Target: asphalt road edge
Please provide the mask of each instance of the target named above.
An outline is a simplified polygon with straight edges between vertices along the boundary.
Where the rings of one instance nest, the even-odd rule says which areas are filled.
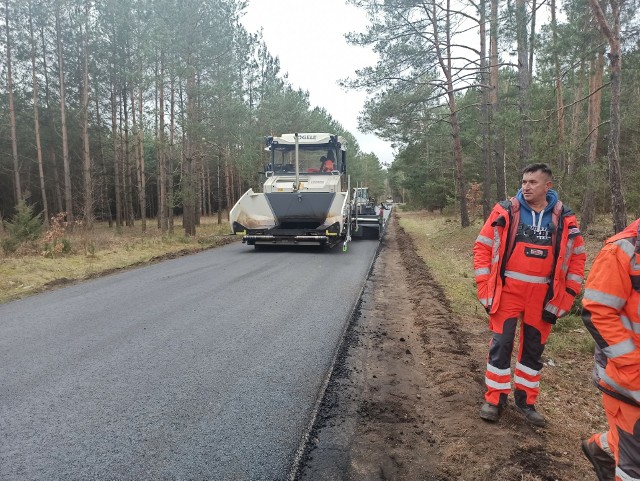
[[[314,426],[328,386],[345,339],[345,335],[352,323],[356,321],[358,317],[358,313],[366,285],[370,277],[379,254],[383,246],[384,232],[382,238],[378,240],[378,245],[369,266],[365,280],[362,284],[360,292],[350,311],[347,322],[344,323],[340,339],[335,348],[329,368],[324,378],[309,421],[300,442],[295,454],[293,463],[286,481],[295,481],[299,473],[300,464],[302,460]],[[391,222],[391,215],[388,216],[387,222]]]

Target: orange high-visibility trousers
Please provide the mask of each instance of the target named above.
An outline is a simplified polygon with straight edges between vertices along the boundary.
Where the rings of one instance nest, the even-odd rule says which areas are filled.
[[[609,427],[609,432],[595,434],[587,441],[596,443],[600,448],[609,453],[615,458],[616,468],[615,480],[620,481],[640,481],[640,408],[614,398],[606,394],[602,394],[602,403],[606,414]]]
[[[537,401],[542,366],[541,357],[547,340],[553,325],[542,320],[542,315],[544,300],[548,288],[548,284],[538,284],[526,282],[507,277],[503,290],[498,311],[490,316],[490,328],[494,332],[490,342],[485,379],[486,389],[485,400],[494,405],[505,404],[511,388],[511,360],[518,319],[523,320],[520,331],[518,356],[513,377],[516,401],[518,405],[528,404],[533,405]]]

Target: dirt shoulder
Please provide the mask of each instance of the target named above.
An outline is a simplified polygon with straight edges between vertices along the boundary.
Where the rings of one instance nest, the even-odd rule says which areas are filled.
[[[400,226],[394,216],[384,237],[382,249],[366,286],[361,305],[349,329],[322,405],[297,480],[440,480],[567,481],[596,479],[580,450],[578,441],[603,425],[598,396],[589,380],[591,366],[589,357],[548,360],[543,375],[546,379],[538,408],[547,416],[548,426],[543,429],[531,427],[513,408],[513,400],[497,425],[486,423],[478,417],[484,386],[484,370],[489,334],[486,321],[454,314],[444,293],[417,252],[412,239]]]

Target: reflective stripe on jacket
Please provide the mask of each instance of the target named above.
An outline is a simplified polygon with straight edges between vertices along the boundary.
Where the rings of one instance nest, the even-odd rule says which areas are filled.
[[[478,298],[487,311],[494,314],[498,309],[504,278],[504,267],[515,242],[515,234],[520,218],[519,211],[520,205],[517,199],[513,198],[511,200],[498,203],[483,226],[473,248],[474,260],[474,270],[477,287]],[[552,278],[547,294],[544,310],[558,318],[566,314],[572,306],[575,296],[581,291],[586,257],[583,239],[580,233],[575,215],[558,201],[553,211],[552,220],[555,229],[552,234],[554,259]]]
[[[594,381],[601,390],[619,399],[631,404],[640,405],[640,218],[623,231],[607,240],[594,262],[586,283],[582,304],[584,308],[582,314],[583,322],[596,342]]]

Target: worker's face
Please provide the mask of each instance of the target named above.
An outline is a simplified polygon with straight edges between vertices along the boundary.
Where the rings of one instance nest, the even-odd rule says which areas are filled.
[[[552,182],[549,176],[542,171],[536,171],[534,172],[529,172],[524,174],[522,180],[522,190],[523,196],[527,203],[531,205],[535,205],[543,203],[549,190],[552,186]]]

